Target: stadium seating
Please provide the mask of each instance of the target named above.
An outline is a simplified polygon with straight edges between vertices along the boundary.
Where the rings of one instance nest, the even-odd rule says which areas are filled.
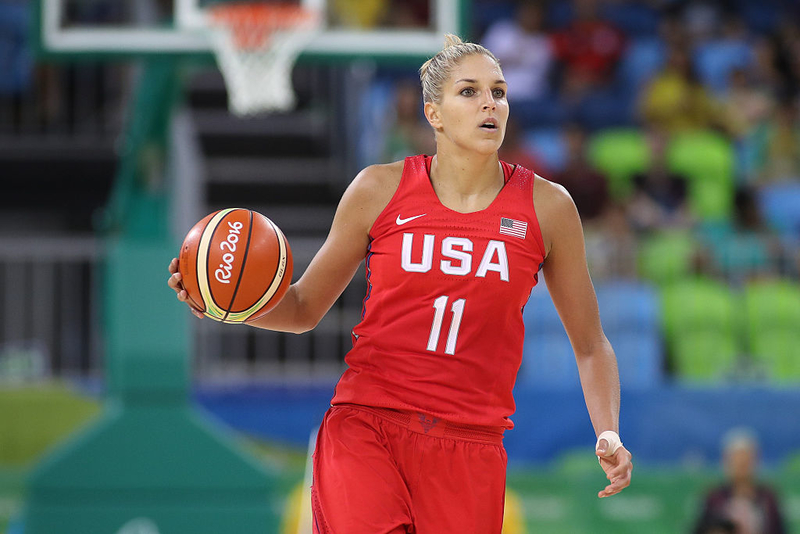
[[[753,53],[749,44],[743,41],[714,40],[699,45],[695,51],[694,57],[699,76],[704,85],[718,95],[724,95],[728,88],[729,80],[731,72],[736,69],[745,69],[750,65],[753,59]]]
[[[661,337],[660,299],[656,289],[649,284],[623,280],[619,280],[595,284],[601,319],[605,333],[614,348],[617,358],[621,383],[626,388],[647,388],[659,385],[663,380],[663,363]]]
[[[790,181],[767,184],[759,189],[757,202],[767,224],[780,233],[800,237],[800,177]]]
[[[634,39],[630,42],[620,61],[617,71],[617,78],[621,90],[627,92],[632,98],[636,97],[646,84],[661,68],[666,58],[665,44],[657,38],[650,36]]]
[[[800,284],[795,281],[784,280],[750,282],[744,291],[746,326],[749,351],[756,362],[764,368],[772,379],[782,382],[800,381]]]
[[[733,206],[735,153],[730,142],[722,135],[711,131],[700,130],[676,134],[667,146],[667,163],[670,170],[686,177],[689,183],[689,202],[694,214],[704,220],[725,220],[730,218]]]
[[[658,31],[660,16],[657,10],[644,3],[622,2],[610,2],[602,4],[602,12],[603,18],[615,25],[629,36],[650,36],[655,35]]]
[[[684,231],[663,231],[642,238],[638,255],[638,263],[639,273],[642,278],[651,282],[661,285],[677,281],[691,274],[697,245],[691,233]]]
[[[567,153],[567,149],[561,128],[554,127],[552,128],[538,128],[527,130],[525,134],[525,144],[529,149],[542,159],[546,168],[552,172],[557,172],[563,169],[566,165]]]
[[[525,323],[525,339],[523,353],[523,361],[518,380],[521,383],[531,384],[542,388],[555,388],[576,387],[579,383],[577,368],[572,347],[547,289],[541,277],[540,282],[534,289],[524,310],[523,316]]]
[[[660,305],[656,290],[648,284],[622,280],[598,283],[596,289],[602,322],[606,333],[616,352],[621,380],[626,388],[645,388],[657,386],[663,381],[662,362]],[[546,388],[560,388],[578,386],[579,380],[573,349],[544,283],[533,291],[524,313],[526,332],[522,370],[519,378],[520,382]]]
[[[632,178],[634,174],[645,171],[650,165],[650,150],[642,133],[638,129],[621,128],[617,129],[610,129],[599,132],[592,137],[589,143],[589,156],[591,163],[607,176],[612,196],[619,199],[629,196],[632,191]]]
[[[714,382],[732,371],[739,353],[740,341],[737,334],[736,310],[737,302],[732,290],[726,285],[715,281],[698,278],[694,278],[675,283],[665,288],[662,294],[663,325],[668,349],[675,372],[679,378],[694,382]]]

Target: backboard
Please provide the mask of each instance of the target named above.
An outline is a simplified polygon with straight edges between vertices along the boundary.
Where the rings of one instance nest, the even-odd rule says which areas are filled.
[[[211,47],[204,15],[209,6],[226,0],[140,0],[136,2],[120,2],[116,0],[34,0],[34,25],[38,52],[42,57],[76,59],[86,56],[94,58],[123,59],[169,54],[210,54]],[[453,33],[463,36],[467,28],[469,0],[295,0],[307,8],[317,10],[322,16],[322,31],[305,47],[301,59],[333,60],[365,58],[420,61],[442,49],[444,33]]]

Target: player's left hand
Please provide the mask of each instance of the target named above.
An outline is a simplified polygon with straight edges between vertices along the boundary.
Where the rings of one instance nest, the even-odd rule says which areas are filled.
[[[605,439],[601,439],[597,447],[596,454],[610,484],[597,494],[601,498],[615,495],[630,485],[633,466],[632,461],[632,455],[624,446],[620,445],[612,456],[605,456],[609,444]]]

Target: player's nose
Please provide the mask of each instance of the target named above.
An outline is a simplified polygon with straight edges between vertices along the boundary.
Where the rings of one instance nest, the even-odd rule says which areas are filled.
[[[482,109],[486,110],[491,109],[496,109],[496,103],[491,91],[487,92],[483,93]]]

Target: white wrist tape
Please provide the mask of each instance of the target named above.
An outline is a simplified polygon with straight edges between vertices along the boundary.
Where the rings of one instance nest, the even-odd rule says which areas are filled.
[[[601,440],[605,439],[608,443],[608,447],[603,457],[609,457],[614,455],[618,448],[622,446],[622,443],[618,434],[613,431],[608,430],[601,433],[598,437],[596,445],[596,450],[599,445]]]

